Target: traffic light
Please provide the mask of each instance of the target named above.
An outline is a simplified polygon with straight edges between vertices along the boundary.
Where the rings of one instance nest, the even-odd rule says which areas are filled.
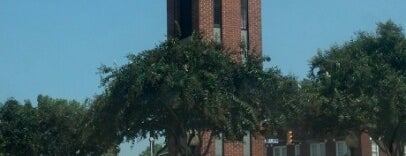
[[[287,136],[287,145],[292,145],[293,143],[293,133],[290,129],[290,131],[288,131]]]

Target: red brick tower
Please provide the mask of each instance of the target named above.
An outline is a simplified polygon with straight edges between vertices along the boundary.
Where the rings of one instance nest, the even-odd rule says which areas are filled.
[[[240,61],[244,61],[247,55],[254,55],[258,56],[262,55],[261,18],[261,0],[167,0],[167,17],[168,37],[175,37],[186,38],[194,32],[201,32],[206,39],[215,41],[222,44],[225,48],[230,50],[234,58]],[[263,156],[265,151],[264,138],[261,136],[247,135],[242,142],[232,142],[222,139],[216,139],[212,142],[207,155],[212,156]],[[208,143],[208,136],[203,140],[203,145]]]
[[[202,33],[207,39],[211,39],[223,44],[225,48],[229,49],[238,60],[244,59],[245,56],[249,54],[261,55],[262,48],[261,21],[261,0],[167,0],[167,17],[168,37],[174,37],[180,34],[180,38],[184,38],[190,36],[193,31]]]

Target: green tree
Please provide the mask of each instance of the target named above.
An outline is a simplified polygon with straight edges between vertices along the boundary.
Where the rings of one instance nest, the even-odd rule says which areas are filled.
[[[276,129],[289,129],[295,127],[298,119],[301,112],[301,108],[299,104],[300,86],[298,82],[294,76],[283,76],[278,69],[269,69],[264,72],[262,77],[263,79],[261,83],[262,84],[257,87],[261,89],[260,91],[261,97],[261,101],[264,105],[263,107],[265,111],[264,116],[268,126],[267,129],[272,131]]]
[[[97,140],[93,138],[94,125],[92,121],[92,117],[89,112],[87,106],[75,101],[70,101],[62,99],[54,99],[47,96],[39,95],[37,99],[38,107],[33,107],[29,101],[25,101],[23,106],[16,99],[8,99],[0,109],[0,152],[9,155],[100,155],[113,147],[102,144],[97,144]]]
[[[37,99],[38,105],[37,109],[39,118],[38,122],[40,126],[39,129],[41,135],[40,140],[41,149],[41,153],[47,155],[82,155],[85,150],[84,148],[86,139],[84,135],[86,131],[86,126],[87,122],[86,117],[87,110],[85,106],[76,101],[70,101],[62,99],[54,99],[47,96],[39,95]]]
[[[229,139],[239,139],[248,131],[257,131],[259,127],[260,113],[262,106],[259,90],[256,86],[261,84],[259,75],[264,75],[261,66],[262,61],[253,58],[245,64],[241,64],[232,60],[225,51],[212,44],[205,42],[198,36],[194,36],[183,41],[171,40],[161,44],[152,50],[148,50],[136,55],[128,55],[129,63],[120,67],[101,67],[101,73],[103,74],[102,85],[106,88],[105,93],[96,107],[100,114],[98,118],[108,124],[107,131],[114,132],[112,138],[132,140],[136,138],[145,138],[150,133],[159,137],[172,138],[178,151],[183,155],[198,154],[193,152],[189,147],[191,140],[186,136],[195,135],[201,137],[204,132],[210,131],[213,136],[223,132]]]
[[[112,124],[114,123],[111,120],[104,117],[99,117],[108,114],[101,114],[104,106],[106,102],[106,97],[101,95],[96,95],[93,99],[86,102],[89,107],[86,118],[86,129],[85,133],[86,143],[86,147],[89,151],[84,153],[92,153],[95,155],[100,155],[104,153],[115,155],[119,153],[119,146],[123,139],[118,137],[117,132]]]
[[[37,114],[35,110],[27,100],[24,105],[20,105],[20,103],[16,100],[11,98],[7,100],[0,110],[0,132],[1,136],[0,145],[1,145],[0,150],[3,153],[7,155],[9,154],[14,155],[37,155],[40,151],[38,141],[39,137],[38,132]]]
[[[347,129],[351,131],[363,131],[367,132],[383,151],[390,155],[403,155],[402,151],[406,140],[406,80],[405,76],[406,64],[406,40],[403,32],[400,26],[396,25],[391,21],[379,24],[375,34],[360,32],[355,39],[340,46],[335,46],[328,50],[323,52],[319,52],[311,61],[311,68],[310,77],[314,84],[314,89],[318,94],[313,93],[313,97],[318,97],[314,102],[319,105],[312,108],[317,108],[318,115],[315,123],[323,123],[322,127],[325,132],[330,132],[341,133]]]

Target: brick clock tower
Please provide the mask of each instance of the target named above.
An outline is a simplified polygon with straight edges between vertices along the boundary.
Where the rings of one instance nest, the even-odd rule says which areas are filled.
[[[262,51],[261,22],[261,0],[167,0],[167,21],[168,37],[175,37],[186,38],[194,32],[201,32],[205,38],[222,44],[225,48],[230,50],[230,52],[234,58],[240,61],[244,61],[249,54],[260,56]],[[221,138],[214,139],[209,148],[208,156],[263,156],[265,151],[264,139],[262,136],[246,135],[242,141],[238,142],[232,142]],[[209,136],[202,139],[203,145],[207,144]]]

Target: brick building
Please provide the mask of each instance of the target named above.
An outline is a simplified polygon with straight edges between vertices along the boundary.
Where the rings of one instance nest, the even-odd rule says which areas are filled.
[[[186,38],[194,32],[199,32],[208,40],[212,40],[223,45],[237,61],[243,61],[251,53],[260,57],[262,51],[261,24],[261,0],[167,0],[167,19],[168,37],[177,37],[181,39]],[[264,137],[260,136],[248,135],[241,141],[230,142],[222,138],[213,139],[207,155],[212,156],[263,156],[265,151]],[[208,135],[203,140],[203,146],[206,145],[209,139]]]
[[[274,137],[279,139],[279,143],[266,145],[266,155],[269,156],[387,156],[370,137],[367,133],[361,132],[359,135],[343,137],[311,137],[303,135],[303,131],[297,130],[299,131],[294,131],[293,136],[292,143],[288,143],[288,137],[284,134]],[[406,156],[406,151],[404,151],[404,156]]]

